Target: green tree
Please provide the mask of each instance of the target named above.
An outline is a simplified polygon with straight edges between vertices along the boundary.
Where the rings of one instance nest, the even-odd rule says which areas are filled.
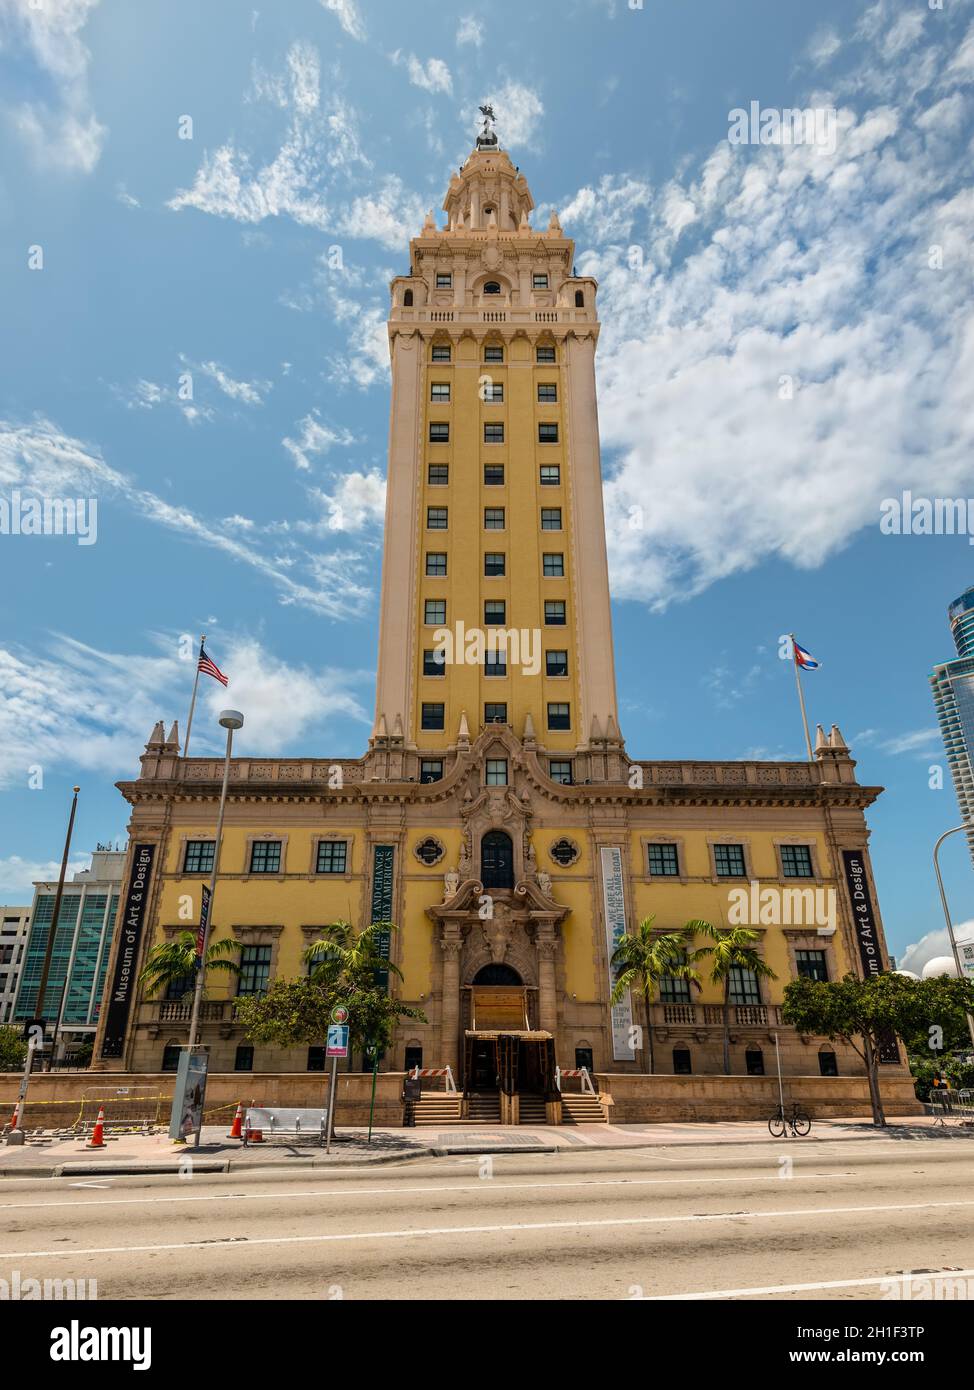
[[[179,933],[173,940],[158,943],[149,952],[139,978],[145,998],[151,998],[162,989],[179,984],[184,984],[183,998],[191,997],[195,986],[196,954],[196,933],[188,930]],[[214,971],[239,976],[239,962],[230,958],[238,950],[238,943],[229,938],[211,943],[207,948],[205,962],[205,976]],[[206,992],[206,980],[204,976],[204,996]]]
[[[635,933],[622,938],[613,953],[610,965],[619,972],[609,1000],[612,1005],[617,1004],[627,991],[637,992],[642,997],[646,1018],[646,1046],[644,1050],[649,1074],[655,1071],[651,1008],[653,997],[663,977],[672,977],[685,980],[700,988],[700,976],[693,963],[698,953],[689,954],[688,947],[694,933],[688,927],[676,932],[665,933],[654,929],[655,914],[640,921]]]
[[[0,1072],[18,1072],[23,1070],[27,1053],[27,1043],[22,1038],[19,1030],[10,1026],[0,1026]]]
[[[760,978],[777,979],[776,974],[755,949],[754,945],[759,939],[759,933],[742,926],[721,928],[704,921],[697,920],[687,924],[687,930],[705,936],[711,944],[701,948],[695,954],[699,957],[710,956],[710,980],[723,990],[723,1068],[725,1076],[730,1074],[730,994],[733,970],[738,969],[748,971]]]

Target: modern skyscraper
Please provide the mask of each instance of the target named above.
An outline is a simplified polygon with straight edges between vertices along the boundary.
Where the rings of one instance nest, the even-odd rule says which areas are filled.
[[[948,763],[963,821],[974,825],[974,587],[965,590],[948,608],[948,618],[958,658],[935,666],[930,677],[934,701]],[[971,855],[974,860],[974,830],[967,836]]]

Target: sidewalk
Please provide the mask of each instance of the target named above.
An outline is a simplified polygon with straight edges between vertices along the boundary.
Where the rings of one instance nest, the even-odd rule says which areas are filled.
[[[974,1130],[953,1125],[943,1126],[931,1117],[890,1118],[887,1130],[877,1130],[863,1119],[817,1120],[808,1139],[773,1140],[763,1122],[673,1123],[623,1125],[603,1124],[551,1127],[464,1127],[407,1129],[375,1128],[369,1145],[365,1128],[341,1127],[328,1155],[318,1144],[277,1141],[247,1147],[226,1137],[226,1126],[204,1126],[199,1150],[173,1142],[163,1133],[109,1137],[105,1149],[89,1150],[79,1138],[28,1141],[23,1147],[0,1144],[0,1178],[178,1173],[181,1169],[201,1173],[262,1169],[356,1167],[455,1154],[519,1154],[573,1150],[661,1149],[734,1145],[798,1144],[813,1145],[826,1141],[870,1140],[878,1143],[920,1139],[960,1142],[974,1140]]]

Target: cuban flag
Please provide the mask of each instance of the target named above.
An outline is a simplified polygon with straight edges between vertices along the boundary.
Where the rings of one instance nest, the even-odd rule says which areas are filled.
[[[809,652],[799,645],[793,636],[793,650],[795,662],[800,669],[805,670],[813,670],[818,668],[820,664]]]

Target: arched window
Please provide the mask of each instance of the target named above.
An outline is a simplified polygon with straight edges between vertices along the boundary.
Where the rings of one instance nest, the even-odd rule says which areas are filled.
[[[407,289],[404,293],[403,301],[404,307],[413,307],[413,292],[411,289]]]
[[[690,1050],[684,1046],[679,1047],[675,1047],[672,1052],[673,1070],[674,1074],[681,1075],[687,1075],[692,1074],[692,1062]]]
[[[484,835],[481,844],[481,880],[485,889],[496,888],[505,889],[514,887],[513,843],[509,835],[502,831],[494,830]]]
[[[485,295],[501,295],[501,285],[497,282],[491,281],[484,284],[482,293]]]
[[[505,963],[490,963],[480,969],[474,979],[473,984],[480,986],[521,986],[523,982],[518,972],[512,967]]]
[[[174,1072],[178,1070],[179,1057],[182,1051],[182,1046],[179,1042],[172,1040],[164,1045],[161,1070],[165,1072]]]
[[[749,1047],[746,1051],[745,1056],[746,1070],[748,1075],[765,1075],[764,1059],[762,1049],[755,1047]]]
[[[838,1076],[837,1058],[836,1053],[832,1049],[824,1047],[820,1049],[818,1056],[820,1071],[821,1076]]]
[[[575,307],[580,308],[585,308],[584,292],[578,289],[575,293]]]

